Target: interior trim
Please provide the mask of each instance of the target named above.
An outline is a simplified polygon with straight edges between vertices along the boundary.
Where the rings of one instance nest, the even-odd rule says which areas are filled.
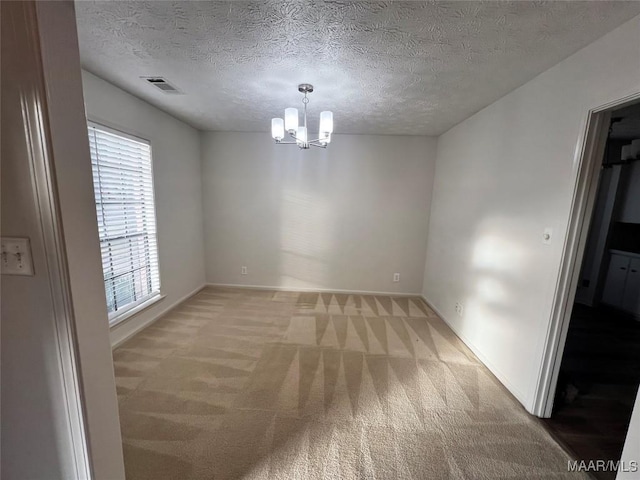
[[[165,315],[171,310],[175,308],[180,304],[198,293],[208,285],[202,284],[191,292],[178,299],[167,307],[143,322],[128,334],[111,342],[112,349],[114,349],[130,338],[155,322]],[[116,333],[118,329],[115,324],[111,330],[111,334]],[[163,295],[159,300],[166,298]],[[154,304],[158,302],[155,300]]]
[[[29,154],[25,160],[30,164],[35,212],[40,224],[43,248],[45,253],[47,281],[53,306],[52,314],[56,333],[56,345],[51,347],[57,350],[65,395],[66,422],[70,431],[74,479],[94,479],[92,460],[89,450],[89,442],[76,328],[76,321],[71,294],[71,287],[54,161],[44,67],[42,60],[40,22],[35,2],[19,2],[3,6],[2,11],[9,19],[22,17],[20,22],[12,23],[14,33],[11,37],[21,48],[16,56],[22,55],[32,75],[28,82],[22,76],[15,80],[21,82],[22,121]]]
[[[376,295],[396,296],[401,297],[421,296],[421,293],[388,292],[378,291],[354,290],[333,289],[310,287],[291,287],[275,286],[253,285],[234,284],[214,283],[205,283],[206,286],[246,289],[261,290],[286,291],[293,292],[309,292],[332,293],[353,294]]]
[[[130,318],[152,306],[167,297],[159,292],[156,292],[141,302],[131,307],[127,308],[125,307],[124,311],[109,318],[110,326],[110,330]]]
[[[544,418],[551,417],[558,377],[581,267],[596,193],[600,167],[606,141],[607,128],[610,111],[638,101],[640,97],[640,92],[635,91],[621,98],[588,110],[579,137],[574,155],[576,173],[573,196],[558,274],[553,294],[553,301],[549,324],[542,346],[542,356],[536,385],[533,395],[531,412],[535,415]]]
[[[446,317],[443,313],[434,306],[433,303],[428,300],[425,295],[421,294],[419,295],[422,299],[447,325],[460,339],[492,373],[515,399],[528,411],[530,412],[530,407],[524,394],[513,386],[501,372],[487,359],[485,355],[481,352],[464,336],[459,331]]]

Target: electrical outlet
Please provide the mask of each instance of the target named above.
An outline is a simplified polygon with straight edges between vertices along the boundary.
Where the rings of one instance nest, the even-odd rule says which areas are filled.
[[[399,282],[400,280],[400,273],[394,273],[393,278],[393,282]]]
[[[247,273],[247,268],[246,266],[242,266],[241,269],[241,274],[243,275],[247,275],[248,271]]]

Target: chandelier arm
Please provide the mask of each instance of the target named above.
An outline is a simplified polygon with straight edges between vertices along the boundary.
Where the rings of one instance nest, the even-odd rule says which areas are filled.
[[[295,141],[278,141],[274,142],[277,144],[281,144],[285,145],[290,144],[297,144],[297,142]]]
[[[327,148],[327,144],[316,143],[314,142],[309,142],[309,145],[320,148]]]

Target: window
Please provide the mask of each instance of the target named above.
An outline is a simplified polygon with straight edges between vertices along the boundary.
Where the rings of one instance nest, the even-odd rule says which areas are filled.
[[[151,148],[149,142],[91,123],[88,127],[100,243],[105,287],[110,323],[114,323],[125,313],[160,294],[160,286],[153,187]]]

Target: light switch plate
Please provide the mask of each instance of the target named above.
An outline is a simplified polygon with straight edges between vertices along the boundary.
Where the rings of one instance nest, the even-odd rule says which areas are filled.
[[[24,237],[1,237],[0,262],[0,270],[3,275],[25,275],[30,276],[34,275],[33,264],[29,239]]]

